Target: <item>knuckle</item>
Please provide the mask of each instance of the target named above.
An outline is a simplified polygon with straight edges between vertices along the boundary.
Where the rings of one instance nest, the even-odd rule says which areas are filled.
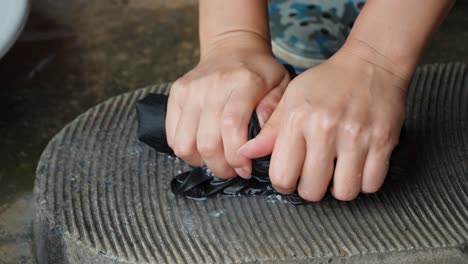
[[[198,151],[204,158],[208,158],[213,156],[214,154],[215,156],[216,151],[219,146],[220,145],[216,142],[208,139],[201,139],[197,141],[197,147]]]
[[[185,101],[189,96],[195,92],[198,92],[198,87],[205,87],[202,85],[200,85],[201,80],[199,79],[194,79],[190,77],[187,76],[183,76],[173,83],[170,90],[170,96],[168,97],[174,97],[174,99],[182,101]]]
[[[191,144],[179,143],[175,143],[173,149],[175,154],[179,157],[183,159],[187,159],[189,157],[194,154],[195,151]]]
[[[237,155],[237,150],[236,148],[232,148],[230,149],[226,149],[224,155],[225,153],[225,159],[227,163],[230,167],[235,168],[243,166],[247,160],[248,159],[243,159]]]
[[[349,138],[354,141],[359,141],[365,137],[367,133],[367,130],[365,126],[362,122],[358,121],[348,121],[343,124],[343,128],[345,135]]]
[[[264,125],[262,129],[268,131],[274,131],[276,129],[274,125],[274,123],[273,125],[270,118]]]
[[[382,147],[391,144],[396,144],[398,140],[399,139],[394,139],[392,135],[392,130],[390,126],[388,125],[378,125],[373,129],[372,136],[374,142],[377,146]]]
[[[231,168],[227,166],[223,166],[222,168],[217,168],[211,171],[219,178],[222,179],[227,179],[231,178],[235,176],[235,174]]]
[[[226,154],[225,159],[227,164],[229,164],[229,166],[234,167],[238,167],[238,165],[239,165],[237,161],[233,155]]]
[[[254,85],[259,86],[264,83],[262,78],[256,73],[246,68],[241,68],[233,70],[218,70],[214,72],[210,78],[213,84],[214,85],[219,86],[224,85],[235,82],[242,85]]]
[[[308,109],[305,108],[305,107],[302,107],[294,109],[293,110],[289,112],[288,119],[287,119],[289,123],[293,126],[302,126],[303,123],[309,113]]]
[[[353,121],[349,121],[344,124],[344,128],[346,132],[350,135],[354,137],[358,137],[359,136],[363,133],[364,129],[363,124],[359,122]]]
[[[283,194],[287,194],[292,193],[295,189],[296,186],[290,182],[286,180],[278,179],[278,177],[271,177],[271,183],[274,188],[279,192]]]
[[[167,136],[166,143],[167,141],[167,144],[170,148],[174,150],[175,146],[174,145],[173,140],[171,136]]]
[[[223,114],[222,121],[222,127],[225,128],[229,129],[231,128],[240,126],[244,120],[244,118],[240,113],[234,112],[226,112]]]
[[[303,199],[307,201],[313,202],[317,202],[321,200],[323,198],[324,194],[322,193],[311,192],[303,189],[304,188],[299,188],[298,191],[299,196]]]
[[[171,86],[169,94],[169,102],[173,101],[170,99],[174,99],[173,100],[178,98],[180,94],[181,86],[176,82]]]
[[[367,185],[363,185],[362,188],[361,192],[368,194],[375,193],[379,190],[381,186],[376,184],[365,184]]]
[[[259,102],[256,108],[259,111],[265,111],[270,113],[273,112],[276,107],[281,99],[281,93],[273,92],[271,92]]]
[[[338,129],[339,123],[339,119],[338,115],[331,110],[323,109],[315,110],[310,114],[308,121],[308,129],[312,128],[318,131],[323,135],[326,140],[332,138],[336,133]]]
[[[265,102],[270,104],[275,105],[281,100],[283,93],[284,92],[278,89],[274,89],[273,91],[269,93],[267,97],[264,98],[267,100],[264,100]]]
[[[212,84],[217,86],[226,85],[226,83],[230,83],[234,77],[234,75],[232,71],[220,70],[215,70],[210,77]]]
[[[181,78],[180,78],[175,81],[174,82],[171,86],[171,91],[169,92],[173,93],[177,91],[182,85],[183,87],[183,83],[184,81],[182,76]]]
[[[274,184],[272,183],[273,188],[278,192],[281,194],[285,195],[290,194],[295,191],[293,187],[288,187],[290,186],[284,185],[285,186]]]
[[[178,93],[183,89],[186,87],[189,87],[191,82],[186,76],[180,78],[173,83],[171,87],[171,93]]]
[[[314,112],[312,116],[312,120],[315,121],[319,128],[326,132],[331,132],[335,131],[339,123],[338,117],[337,116],[332,109],[320,109],[315,111]]]
[[[262,79],[259,75],[254,72],[250,70],[245,68],[238,69],[235,73],[236,76],[241,83],[250,84],[260,84],[262,83]]]
[[[351,201],[355,199],[358,195],[359,193],[353,190],[347,189],[343,190],[334,192],[333,195],[337,200],[344,201]]]

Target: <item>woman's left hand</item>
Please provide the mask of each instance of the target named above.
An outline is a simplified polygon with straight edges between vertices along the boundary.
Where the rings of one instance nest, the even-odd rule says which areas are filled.
[[[357,55],[350,50],[342,49],[327,61],[301,74],[289,84],[278,106],[258,136],[239,149],[239,153],[250,159],[272,154],[269,174],[273,187],[282,193],[287,194],[297,190],[300,196],[306,200],[313,201],[322,200],[333,178],[331,192],[335,198],[346,201],[355,199],[360,192],[371,193],[378,191],[384,181],[388,168],[390,156],[398,141],[404,118],[407,81],[395,74],[387,67],[373,63]]]

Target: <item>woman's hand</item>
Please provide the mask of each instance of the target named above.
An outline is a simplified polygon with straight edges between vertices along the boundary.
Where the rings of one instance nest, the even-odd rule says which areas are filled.
[[[391,72],[384,63],[377,65],[362,57],[359,52],[344,48],[329,60],[301,74],[289,84],[278,106],[258,136],[242,147],[239,152],[247,158],[256,158],[272,153],[269,173],[272,184],[281,193],[291,193],[297,189],[300,196],[306,200],[313,201],[321,200],[333,179],[331,191],[335,198],[342,200],[353,200],[360,192],[369,193],[375,192],[381,187],[386,175],[391,153],[398,141],[404,117],[405,91],[408,82]],[[336,158],[336,167],[333,165]]]
[[[209,47],[204,48],[209,51],[204,53],[198,65],[173,84],[169,97],[166,127],[168,145],[174,150],[175,154],[191,165],[199,166],[205,164],[220,178],[230,178],[237,174],[246,178],[250,177],[251,169],[251,160],[238,154],[238,150],[247,140],[247,127],[255,108],[261,123],[267,120],[279,101],[290,79],[288,74],[284,67],[274,59],[269,44],[262,38],[254,33],[244,32],[231,32],[223,36]]]

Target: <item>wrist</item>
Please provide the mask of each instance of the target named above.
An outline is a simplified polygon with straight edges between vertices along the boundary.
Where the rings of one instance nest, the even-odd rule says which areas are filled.
[[[415,59],[407,58],[405,62],[403,62],[395,58],[388,55],[384,52],[366,42],[359,39],[353,38],[349,38],[346,42],[342,48],[343,51],[350,53],[379,67],[386,70],[392,74],[395,75],[404,80],[409,81],[414,70]]]
[[[255,31],[239,29],[240,30],[232,30],[221,33],[214,36],[208,39],[201,39],[200,44],[200,52],[201,60],[211,56],[215,53],[222,52],[230,53],[245,52],[247,51],[252,52],[268,53],[272,54],[270,40],[269,42],[269,37]]]
[[[412,1],[398,0],[394,1],[376,0],[368,0],[355,22],[352,30],[345,45],[345,48],[364,58],[390,70],[401,77],[408,80],[413,73],[426,43],[440,22],[450,9],[454,1],[452,0],[426,0],[422,5],[420,1]]]
[[[341,49],[346,52],[351,53],[358,57],[382,68],[388,71],[404,80],[409,81],[413,73],[418,60],[418,56],[406,56],[402,57],[385,51],[358,38],[349,37]]]
[[[336,54],[329,59],[331,63],[337,63],[342,66],[343,66],[346,71],[352,71],[354,75],[361,76],[363,81],[371,79],[377,76],[384,79],[383,81],[392,87],[396,87],[404,91],[406,91],[408,85],[411,78],[411,73],[404,71],[397,65],[368,45],[360,43],[347,42]]]

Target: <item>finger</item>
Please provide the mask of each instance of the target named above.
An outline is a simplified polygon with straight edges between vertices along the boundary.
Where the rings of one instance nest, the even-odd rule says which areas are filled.
[[[168,98],[166,117],[165,121],[166,135],[166,139],[168,144],[172,149],[174,146],[174,139],[177,126],[182,110],[178,102],[177,103],[176,90],[177,84],[174,84],[171,89],[171,92]]]
[[[256,111],[258,118],[261,129],[264,125],[267,122],[279,103],[290,79],[288,75],[278,86],[270,91],[266,96],[261,99],[256,108]]]
[[[306,136],[306,143],[307,147],[305,160],[298,185],[298,194],[304,199],[310,201],[320,201],[328,190],[328,187],[333,174],[335,152],[335,148],[331,140],[324,137],[319,133],[313,132]]]
[[[188,104],[183,109],[179,119],[175,133],[174,142],[173,141],[174,146],[173,150],[176,155],[188,163],[193,166],[199,166],[203,163],[201,157],[198,152],[196,144],[196,137],[197,133],[200,114],[200,109],[197,104]]]
[[[306,149],[301,122],[301,118],[293,117],[280,129],[278,135],[272,155],[269,172],[271,182],[274,188],[279,192],[285,194],[293,192],[296,188],[298,179],[302,170]]]
[[[380,189],[383,184],[387,174],[389,166],[389,162],[393,147],[388,147],[383,149],[371,148],[367,156],[363,172],[361,191],[364,193],[372,193],[376,192]]]
[[[245,178],[250,178],[251,170],[251,161],[246,157],[237,153],[240,147],[248,141],[248,126],[254,109],[259,100],[262,98],[265,88],[259,87],[254,85],[253,87],[243,86],[232,91],[228,99],[223,111],[221,131],[225,158],[228,164],[233,167],[238,175]]]
[[[199,127],[197,135],[197,148],[204,162],[212,171],[219,178],[225,179],[234,177],[236,174],[226,161],[224,157],[224,150],[220,127],[221,116],[220,111],[215,111],[216,107],[206,107],[203,111],[200,117]]]
[[[277,136],[277,132],[281,110],[282,109],[278,106],[276,110],[273,113],[268,121],[263,127],[257,136],[246,143],[238,150],[238,153],[250,159],[260,158],[268,155],[272,153],[275,143]]]
[[[349,201],[355,199],[359,194],[361,190],[361,186],[363,169],[367,153],[367,149],[362,146],[366,144],[359,144],[352,139],[348,139],[347,147],[340,149],[338,149],[337,162],[334,174],[333,185],[331,192],[336,199],[344,201]]]

